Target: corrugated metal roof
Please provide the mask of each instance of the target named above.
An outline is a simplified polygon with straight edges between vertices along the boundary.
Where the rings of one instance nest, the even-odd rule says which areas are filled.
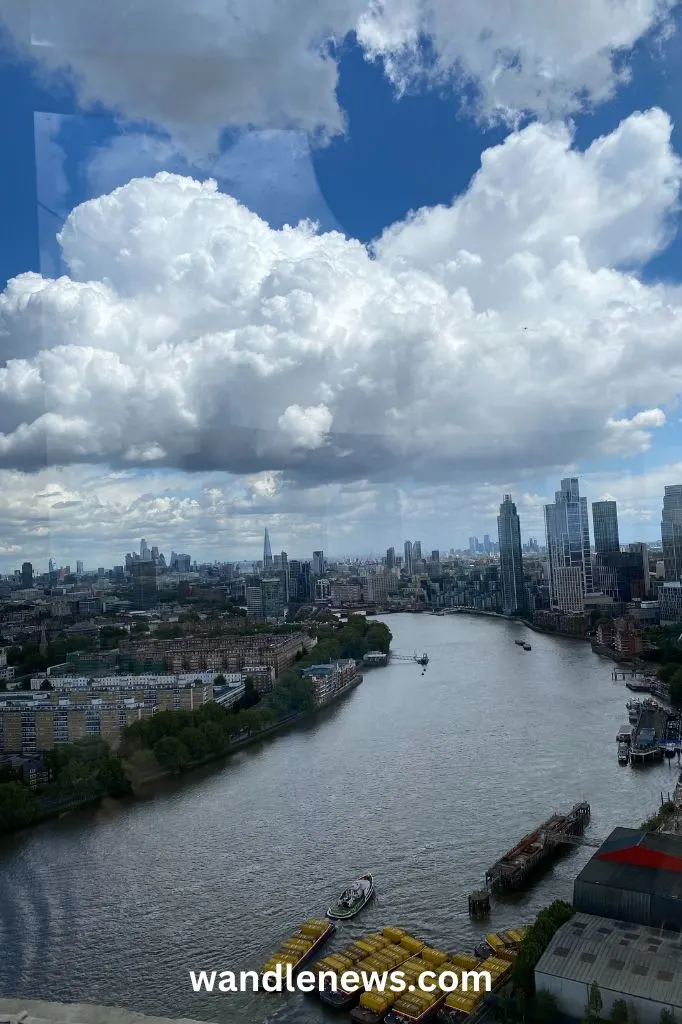
[[[585,914],[577,914],[557,931],[536,967],[536,972],[589,985],[596,981],[600,987],[628,996],[639,997],[682,1009],[682,938],[676,933]]]

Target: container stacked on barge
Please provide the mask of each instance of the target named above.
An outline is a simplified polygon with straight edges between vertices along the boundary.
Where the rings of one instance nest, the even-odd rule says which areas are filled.
[[[436,992],[419,1006],[403,1003],[408,993],[393,992],[388,990],[381,992],[369,990],[362,993],[359,1004],[350,1015],[355,1024],[379,1024],[384,1018],[393,1020],[393,1014],[398,1014],[401,1021],[426,1020],[425,1009],[430,1010],[429,1017],[435,1012],[433,1004],[440,997],[444,998],[444,993]],[[438,974],[442,971],[454,969],[448,961],[447,953],[425,946],[419,954],[413,955],[399,967],[404,977],[406,986],[412,985],[417,990],[420,975],[425,971],[432,971]],[[417,1009],[420,1016],[407,1015],[408,1010],[411,1015]],[[418,993],[424,997],[428,994]]]
[[[447,995],[438,1013],[438,1024],[457,1024],[457,1022],[473,1020],[484,1009],[486,991],[464,990],[459,989]],[[513,962],[511,958],[503,958],[499,956],[493,955],[477,965],[475,969],[479,972],[486,972],[490,974],[491,984],[490,991],[494,992],[508,980],[512,969]]]
[[[422,991],[419,980],[424,971],[430,972],[428,979],[430,985],[437,985],[438,976],[445,971],[458,973],[458,969],[445,952],[428,948],[423,950],[418,963],[413,964],[412,970],[407,978],[408,991],[399,995],[385,1019],[386,1024],[424,1024],[435,1017],[445,1000],[447,992],[437,986],[433,992]],[[413,986],[413,991],[409,991],[409,986]]]
[[[345,971],[388,972],[399,968],[407,959],[424,949],[424,943],[400,929],[389,926],[383,929],[381,933],[373,933],[353,942],[338,954],[333,954],[318,962],[313,968],[318,974],[322,971],[332,972],[337,976],[336,992],[329,983],[318,992],[321,999],[326,1005],[338,1010],[348,1010],[357,1005],[361,996],[361,991],[349,992],[340,987],[340,977]]]
[[[324,919],[308,919],[291,938],[287,940],[263,967],[262,973],[277,970],[279,964],[284,972],[290,967],[292,975],[298,972],[303,966],[321,947],[335,931],[336,927],[332,921]]]

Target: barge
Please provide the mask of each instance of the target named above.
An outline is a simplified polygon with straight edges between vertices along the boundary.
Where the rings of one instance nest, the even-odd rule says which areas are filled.
[[[486,887],[492,890],[519,888],[538,865],[556,852],[557,847],[569,838],[582,834],[590,819],[590,805],[586,802],[579,802],[566,814],[554,814],[537,828],[526,836],[486,871]]]
[[[460,1022],[474,1019],[485,1005],[486,991],[474,991],[461,989],[447,995],[437,1017],[438,1024],[456,1024]],[[511,973],[513,964],[512,960],[492,955],[477,966],[476,970],[480,972],[488,971],[491,983],[490,993],[494,993],[508,981]]]
[[[335,985],[328,981],[318,994],[322,1002],[335,1010],[346,1011],[356,1006],[361,998],[361,991],[350,992],[343,989],[338,982],[343,973],[351,970],[359,972],[389,972],[398,968],[425,947],[425,943],[399,928],[388,926],[379,933],[372,933],[351,943],[338,954],[332,954],[317,963],[312,969],[319,976],[322,972],[335,975]]]
[[[336,926],[331,920],[309,919],[301,925],[298,931],[285,942],[263,967],[260,977],[267,972],[276,970],[280,964],[284,974],[289,966],[293,976],[309,961],[336,930]]]

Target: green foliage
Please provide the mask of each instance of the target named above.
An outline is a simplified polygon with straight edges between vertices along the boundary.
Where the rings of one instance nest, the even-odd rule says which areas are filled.
[[[666,801],[661,807],[658,812],[647,819],[641,825],[641,829],[650,832],[655,832],[665,823],[676,814],[676,807],[672,801]]]
[[[571,905],[561,900],[557,900],[540,912],[521,943],[512,972],[512,981],[515,992],[523,995],[529,1003],[535,994],[534,979],[535,967],[558,928],[573,916],[574,911]]]
[[[9,833],[29,823],[36,815],[37,811],[35,798],[27,787],[16,781],[0,783],[0,832]]]
[[[154,744],[153,750],[159,764],[163,768],[172,772],[178,772],[188,765],[190,759],[188,751],[186,747],[178,737],[169,735],[161,738]]]
[[[613,1002],[609,1016],[609,1021],[613,1024],[628,1024],[628,1007],[626,1001],[623,999],[617,999]]]
[[[52,690],[53,686],[49,679],[45,678],[42,682],[40,688],[41,690],[46,691]]]
[[[603,1004],[601,993],[596,981],[591,985],[583,1019],[584,1024],[598,1024]]]
[[[121,759],[111,754],[109,747],[104,741],[96,738],[87,738],[72,744],[61,744],[54,747],[46,756],[48,769],[53,779],[50,795],[65,797],[69,796],[76,800],[87,800],[106,795],[118,797],[128,794],[131,787],[125,775]]]
[[[532,1024],[554,1024],[559,1019],[560,1011],[558,1001],[554,994],[546,990],[542,989],[537,991],[530,1005],[530,1009],[529,1018]]]

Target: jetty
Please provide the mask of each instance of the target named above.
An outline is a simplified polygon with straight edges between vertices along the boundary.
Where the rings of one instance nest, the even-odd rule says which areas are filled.
[[[574,805],[567,814],[558,813],[553,815],[525,837],[490,867],[486,873],[485,887],[490,890],[516,889],[523,885],[529,876],[539,864],[555,854],[562,844],[575,842],[575,838],[583,833],[590,819],[591,811],[589,803],[583,801]]]
[[[630,755],[630,761],[631,765],[650,763],[660,761],[663,756],[662,743],[666,738],[668,716],[666,711],[658,705],[651,706],[644,703],[639,713],[639,717],[633,730]]]

